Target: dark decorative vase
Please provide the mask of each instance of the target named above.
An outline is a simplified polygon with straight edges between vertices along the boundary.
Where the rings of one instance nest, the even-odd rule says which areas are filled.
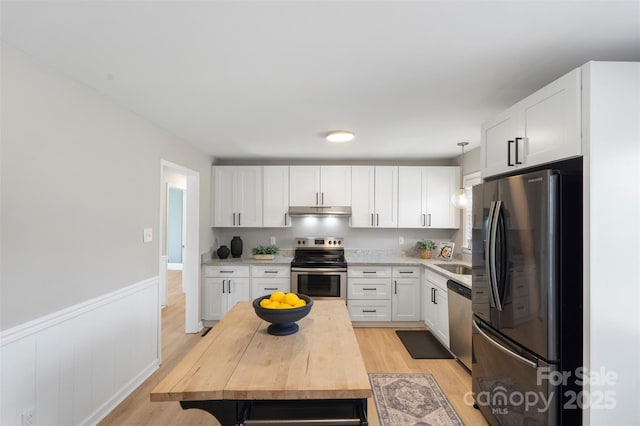
[[[219,259],[225,259],[229,257],[230,252],[229,248],[225,245],[221,245],[217,250],[217,252],[216,252]]]
[[[238,236],[234,236],[231,241],[231,254],[233,258],[240,258],[243,250],[243,243],[242,239]]]

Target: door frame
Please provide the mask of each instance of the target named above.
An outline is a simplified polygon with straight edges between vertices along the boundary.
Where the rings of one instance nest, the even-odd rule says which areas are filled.
[[[203,327],[200,314],[200,274],[199,235],[200,173],[164,159],[160,159],[160,186],[161,200],[159,208],[161,225],[159,229],[160,238],[159,251],[159,262],[160,276],[166,275],[167,264],[162,260],[166,255],[163,251],[163,245],[165,230],[164,221],[166,214],[163,204],[165,191],[164,184],[164,171],[166,167],[187,177],[186,198],[186,207],[183,213],[185,228],[183,243],[185,247],[183,261],[182,286],[185,296],[185,333],[198,333]],[[160,353],[161,342],[158,350]],[[161,320],[158,325],[161,326]]]

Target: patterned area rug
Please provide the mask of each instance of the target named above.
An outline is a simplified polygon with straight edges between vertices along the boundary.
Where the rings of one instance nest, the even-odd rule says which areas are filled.
[[[380,374],[370,373],[369,375],[381,426],[414,425],[419,426],[434,425],[448,425],[463,426],[462,422],[432,375],[428,374]]]

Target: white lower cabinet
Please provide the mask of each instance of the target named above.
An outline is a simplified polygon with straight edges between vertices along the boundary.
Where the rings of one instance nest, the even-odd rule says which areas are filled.
[[[249,270],[249,266],[221,265],[216,266],[204,266],[204,275],[202,315],[204,320],[220,320],[224,314],[234,306],[238,301],[250,301]]]
[[[425,268],[424,273],[423,312],[424,320],[426,325],[432,333],[435,336],[449,349],[449,326],[448,307],[447,278],[430,270],[431,269]]]
[[[351,266],[348,268],[347,293],[347,304],[349,313],[352,321],[391,321],[391,279],[392,275],[390,266],[377,265],[375,266]]]
[[[420,267],[393,267],[392,272],[392,283],[393,287],[392,300],[392,321],[419,321],[421,316],[420,283]]]
[[[251,285],[252,289],[251,298],[254,299],[265,295],[269,295],[277,290],[286,293],[290,292],[290,267],[281,265],[276,266],[258,265],[251,265]]]
[[[420,267],[394,267],[386,265],[377,265],[373,266],[349,266],[348,271],[348,299],[347,304],[352,321],[419,321],[421,304],[420,295]]]

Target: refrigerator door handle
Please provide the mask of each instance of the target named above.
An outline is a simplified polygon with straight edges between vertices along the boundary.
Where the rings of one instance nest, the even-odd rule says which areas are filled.
[[[487,341],[496,348],[515,359],[536,370],[538,367],[537,363],[534,362],[519,355],[500,344],[494,340],[483,331],[482,331],[475,320],[472,321],[474,327],[479,334]]]
[[[491,308],[496,308],[496,299],[494,289],[494,282],[496,278],[495,263],[495,217],[496,207],[498,202],[492,200],[490,208],[487,225],[487,233],[485,241],[485,267],[488,280],[489,298]]]
[[[490,273],[489,277],[490,279],[489,286],[494,300],[494,304],[498,311],[502,311],[503,309],[499,294],[497,282],[498,278],[496,262],[496,240],[498,228],[499,215],[502,207],[502,201],[495,201],[493,212],[493,217],[491,221],[490,252],[489,251],[490,265]]]

